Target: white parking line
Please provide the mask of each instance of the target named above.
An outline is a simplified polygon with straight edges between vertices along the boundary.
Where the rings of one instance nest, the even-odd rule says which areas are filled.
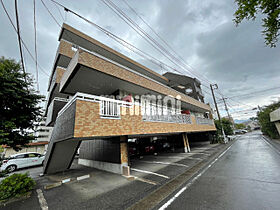
[[[79,181],[85,179],[90,178],[90,175],[88,174],[86,175],[82,175],[84,176],[77,177],[77,181]]]
[[[36,191],[38,196],[38,201],[39,199],[40,206],[42,210],[48,210],[47,202],[46,201],[44,197],[43,193],[41,189],[37,189]]]
[[[210,156],[212,154],[200,152],[191,152],[187,154],[199,154],[206,155]]]
[[[161,177],[168,179],[169,179],[169,177],[164,175],[152,172],[144,170],[137,169],[133,168],[131,168],[132,171],[141,172],[143,173],[155,175]]]
[[[188,154],[190,153],[183,153],[181,153],[186,155],[184,156],[156,156],[156,160],[157,158],[168,159],[175,159],[180,160],[187,159],[202,160],[202,158],[190,157]]]
[[[156,164],[171,165],[185,167],[190,167],[188,166],[183,164],[175,163],[167,162],[153,161],[140,161],[138,162],[143,162],[147,163]]]
[[[193,178],[192,179],[189,183],[187,183],[185,187],[184,187],[179,191],[169,200],[163,205],[158,209],[160,210],[164,210],[178,197],[187,189],[201,176],[211,167],[212,167],[212,165],[228,151],[232,146],[232,145],[228,148],[214,160],[204,169],[197,175]]]

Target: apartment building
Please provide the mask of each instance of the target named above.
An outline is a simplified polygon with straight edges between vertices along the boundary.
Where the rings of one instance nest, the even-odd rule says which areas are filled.
[[[181,78],[178,84],[175,83],[176,78],[170,78],[172,74],[161,75],[129,58],[68,25],[64,23],[59,38],[59,44],[51,75],[48,89],[49,93],[47,102],[46,119],[47,126],[54,126],[44,165],[44,173],[53,173],[66,170],[70,167],[77,150],[80,146],[79,164],[95,167],[100,169],[122,174],[129,174],[129,163],[128,140],[136,138],[140,141],[144,138],[154,138],[161,136],[175,137],[182,143],[182,148],[185,152],[189,152],[188,133],[210,133],[216,130],[213,120],[210,106],[204,103],[202,99],[192,97],[178,87],[188,84],[184,75],[176,75]],[[200,93],[197,87],[195,93]]]

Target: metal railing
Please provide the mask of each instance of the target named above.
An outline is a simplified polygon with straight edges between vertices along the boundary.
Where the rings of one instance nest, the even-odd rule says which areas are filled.
[[[213,119],[204,118],[202,117],[197,117],[196,115],[196,122],[197,124],[208,125],[213,125],[214,124]]]
[[[129,102],[118,100],[113,99],[100,96],[98,96],[87,94],[77,92],[68,102],[59,112],[58,115],[59,116],[72,104],[78,99],[80,100],[87,101],[96,102],[100,104],[100,115],[103,117],[112,117],[117,118],[115,117],[120,117],[120,108],[121,106],[128,107],[132,106],[134,104]]]
[[[144,121],[159,122],[176,123],[187,124],[192,124],[191,115],[187,114],[175,114],[165,115],[161,115],[155,114],[157,115],[143,115],[143,119]]]
[[[100,100],[100,115],[103,117],[107,117],[120,118],[120,106],[118,102],[106,100],[102,100],[101,102]]]

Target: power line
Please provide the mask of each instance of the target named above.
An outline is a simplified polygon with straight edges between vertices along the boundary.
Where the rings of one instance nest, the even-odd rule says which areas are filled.
[[[4,6],[3,0],[0,0],[3,8],[8,18],[10,23],[17,34],[17,30],[16,27],[11,19],[10,15],[9,14],[6,9],[5,4]],[[20,38],[21,42],[34,62],[36,61],[30,50],[29,50],[27,46],[21,36]],[[49,74],[44,71],[42,67],[41,67],[39,63],[38,62],[38,66],[45,75],[49,77]]]
[[[26,74],[24,62],[22,48],[21,42],[20,31],[20,27],[19,22],[18,15],[17,0],[15,0],[15,12],[16,18],[17,34],[19,46],[21,60],[23,72],[24,72],[24,78],[26,83],[27,83]]]
[[[264,93],[262,92],[272,91],[278,89],[280,89],[280,87],[275,87],[267,89],[266,89],[253,92],[245,94],[239,95],[237,95],[229,97],[227,98],[235,98],[247,96],[251,96],[258,93]]]
[[[178,67],[183,69],[183,70],[188,72],[201,79],[202,80],[197,74],[197,73],[190,70],[186,66],[183,61],[177,58],[172,54],[165,48],[159,43],[154,39],[144,30],[136,23],[130,18],[126,15],[126,13],[122,10],[110,0],[104,1],[106,0],[102,0],[104,3],[123,20],[131,27],[135,30],[136,34],[137,33],[143,38],[150,44],[166,58]]]
[[[161,68],[165,66],[172,70],[182,74],[182,72],[180,72],[176,69],[161,61],[160,61],[147,53],[143,52],[143,51],[124,40],[107,30],[89,20],[81,15],[80,15],[54,0],[50,0],[53,2],[64,9],[67,12],[69,12],[82,19],[95,27],[104,33],[108,36],[124,46],[135,53],[146,59],[149,57],[148,59],[150,61],[161,67]],[[111,8],[115,13],[117,9],[116,5],[115,5],[110,1]],[[131,19],[128,16],[127,19],[125,22],[130,25],[133,24]],[[131,26],[134,30],[140,26],[133,25],[135,27]],[[222,93],[218,92],[218,94],[224,97],[224,95]],[[158,48],[156,49],[162,53],[161,48],[159,50]],[[105,0],[102,0],[107,6],[109,4],[103,1]],[[143,29],[143,34],[148,34],[144,31]],[[243,103],[239,102],[238,103],[245,105]],[[206,87],[209,89],[211,89],[209,87],[205,86]],[[176,63],[174,64],[178,66]],[[143,37],[142,33],[141,36]],[[152,58],[152,60],[150,59],[149,58]],[[119,13],[118,16],[120,16]],[[128,23],[129,21],[130,23],[130,24]],[[151,40],[153,40],[152,37]],[[169,60],[171,59],[169,58],[168,58]],[[173,63],[175,62],[173,61],[172,61]],[[154,61],[156,60],[157,62]]]
[[[45,8],[50,15],[59,27],[61,28],[61,25],[50,11],[49,9],[45,4],[43,0],[41,0],[42,3]]]
[[[179,72],[177,73],[181,74],[183,73],[179,71],[173,67],[161,61],[147,53],[143,51],[131,44],[119,37],[107,30],[89,20],[81,15],[66,7],[58,2],[54,0],[50,0],[54,3],[63,8],[67,12],[69,12],[80,18],[86,22],[97,28],[97,29],[101,31],[114,40],[126,48],[132,51],[138,55],[144,58],[157,65],[161,68],[163,68],[167,70],[167,71],[171,70],[172,71]],[[205,91],[203,92],[205,92],[210,95],[211,95],[209,92]],[[52,15],[50,16],[54,19],[56,18]],[[51,13],[49,10],[47,11],[50,13]],[[206,86],[209,90],[210,88]],[[166,67],[170,69],[166,69]],[[58,20],[54,21],[57,22],[57,21]]]
[[[33,0],[33,5],[34,11],[33,9],[34,21],[34,42],[35,58],[36,74],[37,92],[38,91],[39,93],[39,84],[38,69],[38,61],[37,46],[37,39],[36,24],[36,7],[35,0]]]
[[[131,7],[126,0],[123,0],[123,1],[130,9],[132,11],[136,14],[136,16],[140,18],[151,31],[166,45],[173,53],[179,57],[182,62],[183,63],[193,70],[193,67],[187,63],[186,62],[182,57],[182,56],[175,51],[160,35],[144,20],[136,11],[136,10]],[[210,85],[211,83],[206,77],[205,79]],[[199,75],[202,77],[204,77],[201,74]],[[197,74],[199,74],[198,71]]]

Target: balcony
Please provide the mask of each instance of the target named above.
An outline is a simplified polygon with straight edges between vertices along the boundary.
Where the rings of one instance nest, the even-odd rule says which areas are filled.
[[[164,115],[156,114],[142,114],[143,110],[140,104],[127,102],[119,100],[86,94],[78,93],[59,111],[57,119],[66,113],[65,117],[69,115],[69,111],[73,110],[75,113],[74,123],[74,138],[83,138],[127,135],[131,137],[135,136],[151,134],[177,133],[184,132],[192,132],[215,131],[216,128],[210,119],[196,118],[190,115],[180,114],[179,110],[165,109]]]
[[[143,115],[143,120],[149,122],[163,122],[172,123],[187,124],[191,124],[192,122],[191,117],[190,115],[182,114],[176,114],[172,115],[173,114],[169,115]]]
[[[47,111],[46,126],[53,126],[59,111],[63,108],[68,101],[68,99],[63,98],[55,97],[52,101],[48,107]]]
[[[196,124],[205,125],[214,125],[214,123],[213,119],[204,118],[200,117],[196,117]]]

